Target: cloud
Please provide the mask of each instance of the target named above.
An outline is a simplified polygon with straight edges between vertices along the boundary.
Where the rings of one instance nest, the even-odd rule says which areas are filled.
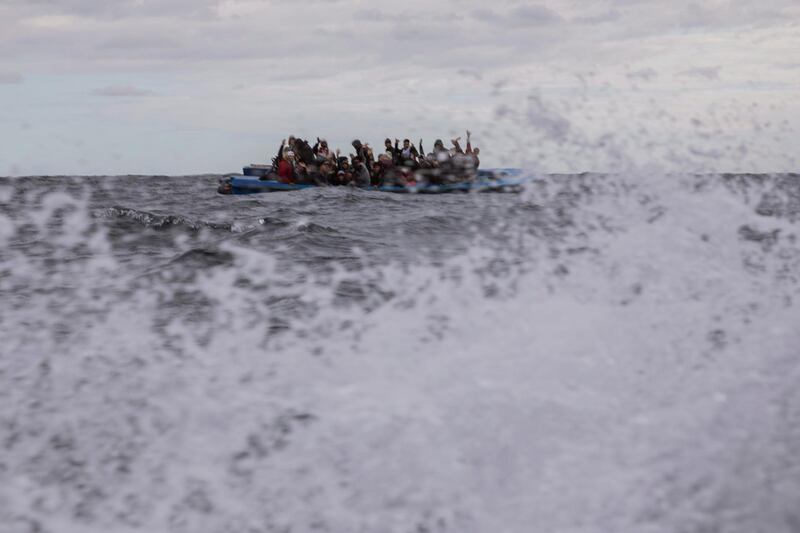
[[[653,69],[649,67],[629,72],[626,75],[626,77],[633,80],[637,80],[650,81],[658,77],[658,73]]]
[[[615,9],[610,9],[602,13],[594,15],[583,15],[572,18],[571,21],[580,24],[587,24],[591,25],[612,22],[620,20],[622,16],[619,10]]]
[[[23,79],[22,75],[17,72],[0,72],[0,84],[17,84],[22,83]]]
[[[564,20],[556,11],[544,6],[534,4],[532,5],[521,5],[516,7],[505,13],[485,8],[474,9],[470,14],[471,18],[487,24],[498,26],[502,28],[515,28],[544,26]]]
[[[98,99],[137,99],[136,115],[128,118],[133,124],[148,116],[147,124],[178,125],[218,132],[250,125],[255,114],[270,124],[258,130],[258,135],[270,136],[276,127],[323,129],[324,121],[341,125],[345,137],[383,131],[395,123],[424,130],[424,123],[491,121],[496,105],[539,86],[545,99],[562,99],[572,105],[583,99],[602,105],[613,101],[612,87],[632,88],[675,110],[696,108],[697,92],[724,87],[747,94],[753,80],[763,81],[789,101],[784,88],[797,80],[794,51],[800,48],[800,37],[788,21],[800,20],[800,5],[794,0],[771,0],[754,5],[751,0],[676,0],[670,4],[653,0],[598,0],[590,5],[572,0],[450,0],[404,0],[399,4],[376,3],[370,0],[318,0],[309,4],[285,0],[0,0],[3,30],[0,34],[0,83],[20,83],[25,72],[25,87],[33,90],[19,105],[20,115],[36,124],[51,118],[36,117],[37,95],[50,93],[41,88],[57,83],[65,89],[46,111],[65,118],[77,110],[90,117]],[[568,113],[552,116],[541,102],[534,100],[508,112],[522,115],[553,138],[567,138],[580,124]],[[382,106],[399,112],[395,115],[378,112]],[[15,142],[17,131],[6,130],[6,137]],[[498,80],[510,80],[505,87],[492,88]],[[233,113],[239,121],[226,120]],[[224,115],[225,123],[213,122]]]
[[[70,29],[81,25],[89,21],[86,17],[82,17],[71,15],[43,15],[22,19],[20,22],[21,25],[36,29],[52,30]]]
[[[151,96],[155,94],[154,92],[127,85],[116,85],[114,86],[110,86],[93,91],[92,94],[97,96],[116,97],[138,97]]]
[[[718,80],[721,67],[719,66],[712,67],[695,67],[679,72],[678,75],[709,80]]]
[[[186,19],[213,18],[217,17],[217,8],[224,0],[117,0],[110,2],[95,0],[46,0],[40,1],[18,0],[4,0],[8,5],[23,9],[27,12],[44,16],[56,20],[60,17],[68,17],[72,16],[111,20],[130,18],[172,16],[180,16]]]
[[[527,26],[531,26],[544,25],[562,20],[562,18],[558,13],[551,9],[540,5],[522,5],[511,10],[509,14],[509,20],[516,25]]]

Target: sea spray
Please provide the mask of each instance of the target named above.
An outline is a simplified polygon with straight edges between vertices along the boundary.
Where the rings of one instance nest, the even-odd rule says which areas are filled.
[[[788,176],[540,175],[522,196],[457,196],[433,205],[428,198],[408,197],[388,217],[370,209],[371,193],[313,190],[301,197],[220,204],[212,217],[249,225],[244,233],[205,224],[160,225],[103,209],[98,194],[76,178],[69,192],[49,192],[50,183],[25,182],[27,204],[9,208],[10,228],[1,258],[0,441],[0,521],[20,531],[274,531],[287,530],[374,531],[597,531],[701,529],[713,525],[729,530],[791,531],[796,523],[800,405],[797,395],[798,251],[794,205],[797,181]],[[139,211],[170,213],[169,201],[131,194],[123,200]],[[210,207],[182,213],[175,199],[172,213],[188,220],[211,220]],[[427,245],[398,249],[392,238]],[[418,229],[410,234],[393,231],[399,224]],[[287,224],[258,224],[265,217]]]

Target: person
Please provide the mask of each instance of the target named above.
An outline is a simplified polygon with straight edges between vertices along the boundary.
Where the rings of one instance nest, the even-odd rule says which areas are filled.
[[[355,151],[355,155],[351,155],[351,159],[356,157],[360,157],[364,158],[366,149],[362,143],[359,139],[354,139],[351,144]]]
[[[461,147],[459,142],[461,138],[459,137],[451,140],[454,147],[452,155],[450,159],[452,174],[451,179],[455,181],[470,180],[474,179],[476,175],[474,163],[472,156],[465,153]],[[468,136],[469,139],[469,131]]]
[[[381,186],[383,183],[383,167],[379,161],[373,161],[370,166],[371,166],[371,179],[370,184],[373,186]],[[378,159],[380,160],[381,155]]]
[[[468,129],[466,132],[467,136],[466,150],[466,154],[470,156],[473,162],[473,166],[476,171],[479,167],[480,163],[479,157],[480,149],[476,147],[473,149],[471,142],[471,133]]]
[[[385,149],[385,153],[391,158],[393,162],[397,163],[399,149],[398,147],[399,143],[398,139],[395,139],[395,143],[393,147],[390,138],[386,138],[384,143]]]
[[[377,170],[373,175],[372,185],[376,186],[389,185],[394,185],[397,177],[397,172],[394,162],[389,154],[385,153],[380,155],[376,164]]]
[[[316,176],[316,180],[318,184],[327,185],[331,184],[335,184],[335,174],[333,170],[332,164],[327,160],[326,160],[320,164],[318,170],[318,176]]]
[[[340,170],[333,174],[330,180],[330,185],[340,186],[349,184],[352,178],[352,175],[348,175],[344,170]]]
[[[354,175],[353,184],[358,187],[369,187],[371,183],[371,178],[370,173],[365,163],[364,159],[360,156],[356,156],[354,159]]]
[[[278,164],[278,182],[293,184],[294,182],[294,167],[293,169],[294,153],[288,149],[285,154],[281,158]]]
[[[312,150],[318,161],[322,162],[323,160],[332,159],[333,153],[328,146],[327,140],[317,137],[317,141]]]
[[[272,158],[272,165],[273,171],[277,172],[279,167],[280,162],[283,160],[286,151],[288,151],[288,147],[286,145],[286,139],[282,139],[278,152],[276,156]]]
[[[306,165],[310,165],[314,164],[316,160],[316,156],[310,144],[304,139],[296,138],[292,149],[295,153],[298,160]]]
[[[407,167],[414,168],[418,168],[418,161],[419,153],[416,148],[411,144],[409,139],[403,139],[403,147],[399,154],[400,164]]]

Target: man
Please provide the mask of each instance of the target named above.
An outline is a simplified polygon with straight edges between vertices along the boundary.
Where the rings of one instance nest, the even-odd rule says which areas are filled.
[[[402,165],[408,167],[412,168],[416,168],[418,165],[419,152],[417,151],[416,147],[411,144],[409,139],[403,139],[403,147],[400,153],[400,161]]]
[[[328,146],[326,139],[321,139],[317,136],[317,141],[313,148],[313,152],[319,162],[328,159],[332,158],[332,153]]]
[[[385,147],[385,152],[395,163],[397,159],[397,155],[399,151],[398,146],[399,142],[396,138],[394,146],[393,148],[391,140],[392,139],[386,138],[384,143]]]
[[[479,166],[480,162],[479,157],[480,149],[476,147],[477,148],[472,148],[470,139],[471,133],[468,129],[466,132],[467,136],[466,153],[467,155],[471,156],[473,161],[474,169],[477,170]]]
[[[363,162],[371,161],[371,149],[369,148],[369,144],[363,144],[359,139],[355,139],[351,143],[356,152],[355,154],[351,154],[351,159],[358,157],[362,158]]]

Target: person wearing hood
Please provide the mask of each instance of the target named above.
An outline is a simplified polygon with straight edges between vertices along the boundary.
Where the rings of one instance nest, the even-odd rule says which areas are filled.
[[[373,157],[372,150],[367,143],[362,144],[360,140],[356,139],[351,143],[355,150],[355,154],[351,154],[351,161],[356,157],[360,157],[364,163],[369,164],[373,161]],[[353,166],[355,167],[355,162],[353,162]]]
[[[370,186],[371,182],[371,178],[369,170],[364,160],[361,156],[356,156],[353,161],[354,165],[353,182],[355,186],[365,188]]]

